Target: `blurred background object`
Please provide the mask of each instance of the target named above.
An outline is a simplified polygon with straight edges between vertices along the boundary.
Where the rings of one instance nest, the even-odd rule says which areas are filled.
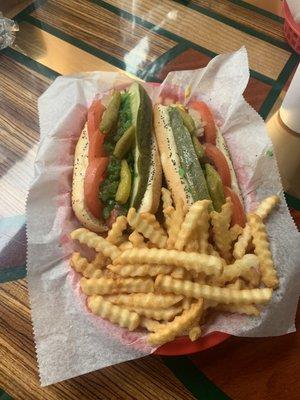
[[[288,1],[284,1],[284,18],[285,16],[284,29],[285,37],[292,48],[300,55],[300,0],[290,0]]]
[[[294,197],[300,200],[300,111],[300,64],[296,71],[279,110],[270,119],[267,123],[268,132],[273,144],[275,154],[277,161],[285,192]]]
[[[19,29],[17,24],[12,20],[4,17],[2,13],[0,11],[0,50],[12,45],[15,39],[15,32]]]

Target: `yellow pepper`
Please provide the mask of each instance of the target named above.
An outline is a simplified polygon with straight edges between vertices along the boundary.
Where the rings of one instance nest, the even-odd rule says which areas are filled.
[[[119,204],[124,204],[127,202],[130,195],[131,190],[132,178],[130,169],[126,160],[124,158],[121,162],[120,180],[116,194],[115,199]]]

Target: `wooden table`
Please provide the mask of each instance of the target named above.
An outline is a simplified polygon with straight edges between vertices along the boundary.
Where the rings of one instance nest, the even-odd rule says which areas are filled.
[[[0,391],[0,400],[11,396],[15,399],[119,399],[233,399],[237,400],[298,399],[300,391],[300,333],[277,338],[249,339],[232,338],[217,347],[190,357],[161,358],[149,357],[115,366],[45,388],[39,386],[25,274],[25,241],[24,220],[26,192],[32,176],[32,169],[39,133],[36,104],[38,98],[58,75],[90,70],[124,70],[146,80],[160,82],[170,70],[201,68],[216,54],[235,50],[245,44],[249,53],[251,76],[245,95],[248,102],[266,119],[278,108],[298,61],[298,56],[292,52],[284,40],[281,17],[270,12],[280,12],[280,1],[201,0],[183,1],[136,0],[132,1],[110,0],[86,0],[12,1],[10,6],[0,0],[8,17],[16,15],[20,28],[14,47],[0,52],[0,190],[0,227],[5,225],[6,232],[0,239],[7,244],[0,258],[0,333],[0,386],[6,393]],[[294,199],[290,199],[295,209],[299,205]]]

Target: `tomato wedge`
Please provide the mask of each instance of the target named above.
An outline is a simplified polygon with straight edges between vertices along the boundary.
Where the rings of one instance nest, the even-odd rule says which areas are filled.
[[[109,159],[108,157],[102,157],[100,158],[96,158],[90,161],[88,166],[86,170],[84,184],[84,196],[86,204],[87,209],[98,219],[102,219],[102,206],[101,202],[99,198],[99,187],[100,183],[104,180],[106,171],[108,165]]]
[[[224,193],[226,198],[229,197],[231,198],[233,205],[232,225],[237,224],[243,227],[245,226],[246,220],[244,209],[242,204],[237,194],[230,188],[226,186],[224,186]]]
[[[231,176],[229,167],[226,159],[222,151],[215,146],[209,143],[205,143],[204,146],[205,154],[209,159],[219,174],[221,178],[223,185],[226,186],[231,187]]]
[[[201,101],[194,101],[189,104],[188,103],[188,107],[198,111],[204,124],[204,136],[205,142],[210,143],[214,145],[216,144],[216,127],[211,110],[210,109],[207,105],[207,104]]]
[[[98,157],[104,157],[105,153],[103,143],[104,143],[105,135],[100,132],[99,127],[102,116],[105,110],[104,106],[100,100],[94,100],[88,111],[87,121],[87,125],[89,142],[89,152],[88,156],[90,161]]]

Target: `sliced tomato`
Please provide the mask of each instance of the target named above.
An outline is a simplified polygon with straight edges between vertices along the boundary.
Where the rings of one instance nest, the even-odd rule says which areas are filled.
[[[201,101],[192,101],[192,102],[188,104],[188,107],[198,111],[204,124],[204,136],[205,142],[210,143],[214,145],[216,144],[216,127],[211,110],[210,109],[207,105],[207,104]]]
[[[207,142],[204,146],[205,154],[209,159],[219,174],[221,178],[223,185],[226,186],[231,187],[231,176],[229,167],[226,159],[222,151],[215,146]]]
[[[104,157],[105,153],[103,143],[104,143],[105,135],[100,132],[99,127],[102,116],[105,110],[104,106],[100,100],[94,100],[88,111],[87,123],[89,142],[89,152],[88,156],[90,162],[95,158],[100,157]]]
[[[245,226],[246,219],[244,209],[242,204],[237,194],[230,188],[226,186],[224,186],[224,193],[226,198],[229,197],[231,198],[233,205],[232,225],[237,224],[243,227]]]
[[[106,171],[108,165],[109,159],[108,157],[103,157],[101,158],[96,158],[90,161],[86,171],[84,183],[84,195],[87,209],[97,218],[102,220],[102,206],[101,202],[99,198],[99,187],[100,183],[104,180]]]
[[[94,131],[94,135],[89,136],[89,149],[88,156],[89,162],[97,158],[101,158],[106,157],[104,146],[105,135],[103,134],[98,130],[99,131]]]

